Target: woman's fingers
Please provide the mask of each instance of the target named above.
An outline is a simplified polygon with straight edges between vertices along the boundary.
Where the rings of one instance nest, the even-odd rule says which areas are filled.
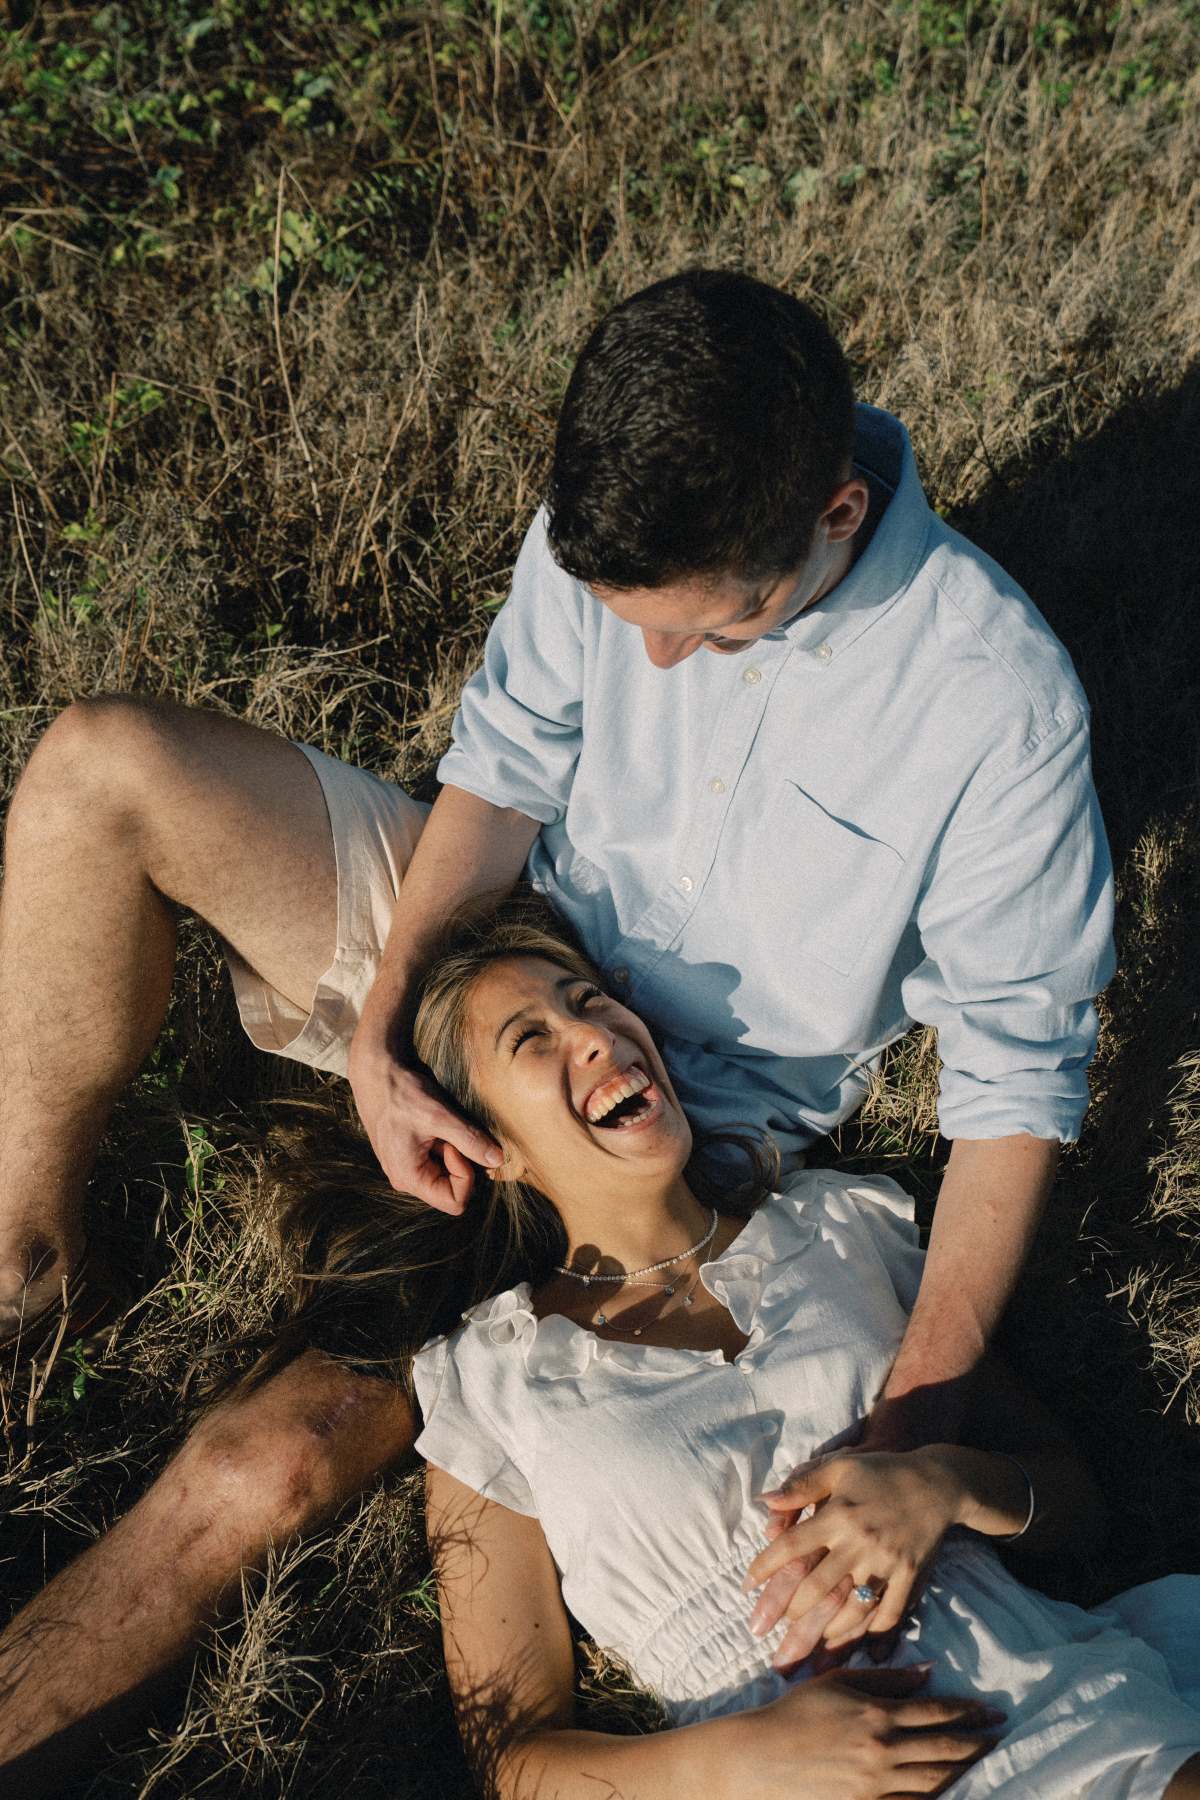
[[[840,1584],[847,1583],[846,1594],[853,1583],[853,1572],[846,1555],[830,1551],[822,1555],[815,1567],[798,1585],[787,1604],[783,1615],[793,1622],[799,1622]]]
[[[818,1520],[812,1519],[790,1526],[753,1559],[742,1582],[743,1591],[748,1593],[766,1582],[789,1562],[828,1548],[821,1540]]]
[[[800,1619],[790,1625],[772,1658],[772,1666],[778,1670],[790,1669],[814,1654],[821,1644],[827,1621],[843,1606],[850,1584],[848,1576]]]
[[[798,1466],[778,1489],[757,1494],[755,1498],[774,1512],[790,1513],[814,1506],[833,1492],[830,1471],[834,1458],[825,1456]]]
[[[801,1581],[811,1573],[826,1553],[822,1550],[792,1559],[771,1577],[763,1588],[750,1616],[749,1625],[755,1637],[765,1636],[776,1624],[787,1609]]]
[[[972,1698],[945,1699],[922,1695],[900,1701],[892,1711],[892,1725],[895,1730],[920,1732],[939,1727],[957,1726],[965,1730],[1003,1723],[1007,1715],[1000,1710]]]
[[[966,1732],[959,1734],[920,1733],[906,1743],[899,1743],[893,1746],[898,1766],[905,1767],[964,1762],[993,1747],[998,1740],[994,1733]]]
[[[900,1795],[940,1793],[963,1773],[965,1763],[978,1760],[992,1748],[996,1740],[989,1739],[973,1742],[967,1756],[952,1761],[911,1763],[898,1766],[889,1778],[892,1785],[885,1800],[893,1800]]]
[[[921,1579],[907,1580],[901,1575],[893,1574],[870,1621],[870,1630],[881,1635],[892,1633],[900,1627],[919,1596]]]
[[[831,1650],[845,1647],[848,1643],[855,1642],[875,1628],[880,1606],[879,1598],[869,1606],[855,1596],[859,1584],[855,1582],[844,1605],[830,1623],[825,1634],[825,1642]],[[871,1587],[878,1597],[886,1585],[882,1580],[873,1580],[862,1585]]]
[[[852,1599],[841,1616],[833,1621],[827,1634],[829,1647],[842,1647],[861,1638],[866,1633],[882,1639],[891,1639],[914,1609],[920,1597],[926,1578],[925,1568],[914,1572],[910,1561],[890,1568],[886,1581],[871,1578],[870,1583],[880,1591],[880,1598],[877,1606],[869,1610],[864,1608],[856,1617],[857,1602]]]

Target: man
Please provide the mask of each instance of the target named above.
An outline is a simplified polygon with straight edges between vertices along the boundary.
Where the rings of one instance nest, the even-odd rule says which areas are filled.
[[[549,502],[531,524],[480,671],[467,686],[431,814],[386,783],[222,717],[118,699],[78,704],[51,727],[22,778],[9,819],[0,958],[0,1304],[48,1330],[56,1291],[83,1256],[82,1187],[111,1102],[152,1044],[168,1000],[177,901],[209,921],[225,940],[245,1026],[262,1047],[348,1074],[374,1147],[392,1184],[457,1211],[496,1149],[441,1101],[411,1064],[406,1031],[414,977],[449,908],[528,874],[574,924],[614,985],[656,1028],[679,1092],[701,1126],[741,1121],[771,1130],[788,1160],[859,1105],[878,1052],[917,1019],[939,1031],[942,1130],[952,1140],[922,1290],[866,1442],[900,1447],[955,1434],[976,1364],[1012,1289],[1050,1188],[1060,1143],[1078,1134],[1097,1026],[1091,999],[1111,972],[1111,872],[1089,771],[1087,706],[1063,648],[1003,571],[941,523],[926,504],[903,427],[854,401],[842,354],[814,314],[789,296],[737,274],[692,270],[638,293],[601,321],[579,357],[559,420]],[[411,1442],[412,1422],[394,1391],[308,1355],[263,1389],[212,1413],[136,1510],[29,1608],[4,1639],[13,1691],[0,1734],[10,1756],[132,1688],[189,1643],[246,1559],[335,1506]]]

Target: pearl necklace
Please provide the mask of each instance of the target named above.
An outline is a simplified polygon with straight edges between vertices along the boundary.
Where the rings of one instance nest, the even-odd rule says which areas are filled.
[[[564,1265],[556,1265],[554,1271],[581,1282],[586,1286],[602,1282],[615,1282],[627,1284],[636,1284],[636,1278],[668,1268],[689,1258],[706,1248],[715,1235],[718,1223],[718,1211],[713,1207],[711,1221],[707,1232],[696,1244],[673,1256],[626,1273],[583,1273]]]

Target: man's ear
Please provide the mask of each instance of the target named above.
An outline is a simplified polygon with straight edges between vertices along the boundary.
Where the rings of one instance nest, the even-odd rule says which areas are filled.
[[[825,526],[829,543],[841,542],[853,536],[866,518],[870,501],[870,488],[862,477],[851,475],[836,490],[820,520]]]

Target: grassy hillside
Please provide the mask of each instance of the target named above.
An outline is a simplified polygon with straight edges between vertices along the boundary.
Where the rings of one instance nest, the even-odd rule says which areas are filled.
[[[0,586],[2,771],[5,793],[47,720],[76,695],[124,687],[228,709],[413,785],[427,782],[544,477],[555,412],[575,352],[594,318],[621,295],[690,261],[744,267],[817,303],[848,348],[863,397],[905,418],[933,502],[1025,583],[1073,653],[1096,711],[1096,768],[1119,872],[1122,970],[1106,996],[1093,1106],[1007,1333],[1024,1374],[1073,1421],[1106,1481],[1116,1523],[1103,1566],[1060,1571],[1060,1590],[1087,1600],[1171,1567],[1196,1567],[1200,1404],[1199,726],[1200,310],[1200,9],[1194,0],[963,0],[409,0],[157,0],[98,8],[15,0],[0,36]],[[183,1427],[185,1375],[198,1354],[267,1318],[281,1281],[256,1213],[260,1141],[274,1095],[319,1081],[255,1056],[240,1038],[212,944],[191,930],[167,1034],[117,1120],[93,1189],[96,1226],[143,1296],[106,1353],[67,1344],[41,1391],[10,1390],[3,1422],[6,1578],[14,1600],[32,1591],[135,1496]],[[414,1480],[401,1475],[343,1525],[246,1588],[245,1618],[204,1653],[188,1697],[116,1752],[95,1795],[373,1795],[442,1800],[467,1791],[441,1686]],[[928,1203],[938,1180],[931,1045],[904,1043],[838,1155],[897,1173]]]

